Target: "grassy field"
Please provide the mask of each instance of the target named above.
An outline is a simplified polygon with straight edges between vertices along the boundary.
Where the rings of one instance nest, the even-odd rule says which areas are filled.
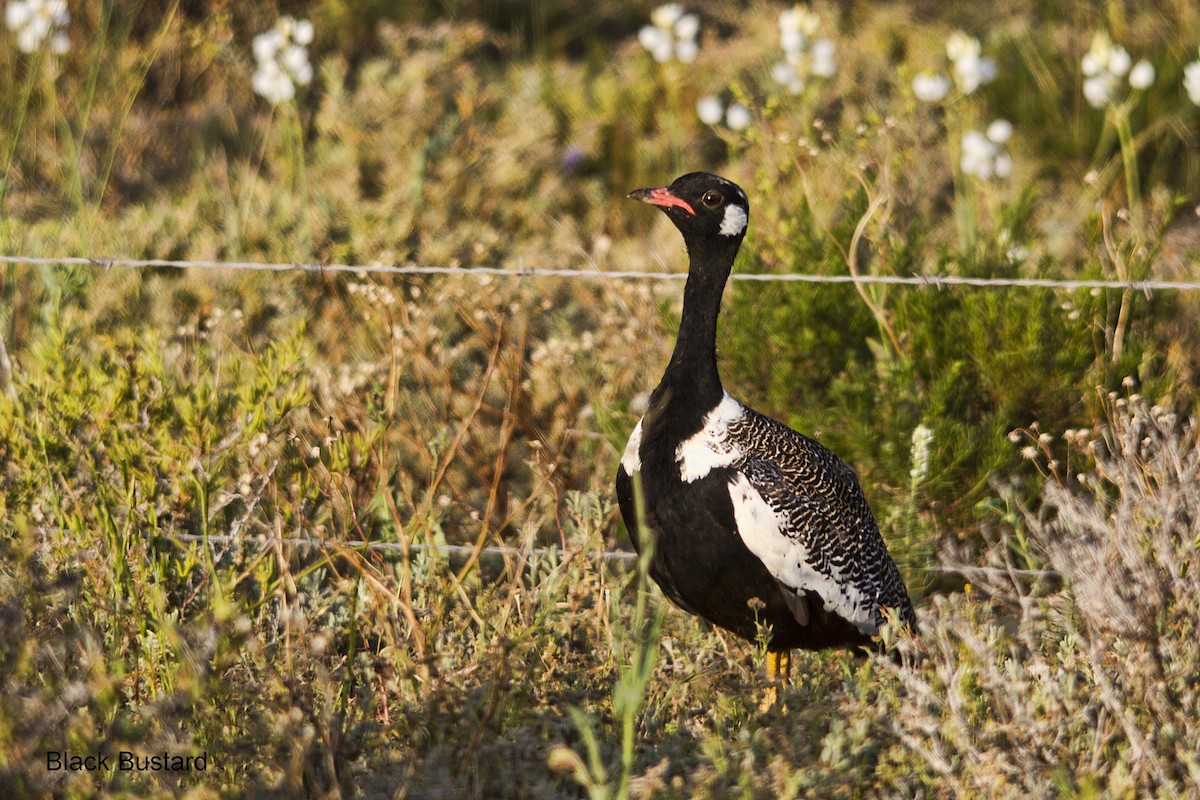
[[[1001,288],[735,282],[728,291],[719,341],[723,378],[740,399],[822,440],[854,466],[917,603],[920,630],[892,634],[908,663],[840,654],[801,655],[779,705],[761,712],[761,651],[670,607],[634,563],[600,558],[628,546],[610,485],[622,446],[671,351],[682,284],[666,280],[153,268],[5,262],[0,280],[0,797],[407,797],[412,798],[1171,797],[1200,796],[1200,394],[1200,293],[1173,290]],[[686,264],[675,229],[624,194],[702,168],[738,180],[752,201],[739,273],[1198,281],[1200,273],[1200,12],[1192,2],[820,3],[780,21],[781,4],[694,0],[698,26],[630,0],[413,4],[339,0],[250,10],[219,1],[69,4],[67,19],[43,2],[8,0],[0,56],[0,256],[69,257],[679,272]],[[57,753],[109,761],[55,770]]]

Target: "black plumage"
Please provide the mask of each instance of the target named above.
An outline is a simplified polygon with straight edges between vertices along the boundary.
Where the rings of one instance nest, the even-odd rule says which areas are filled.
[[[815,649],[869,644],[884,621],[884,609],[891,608],[907,624],[915,619],[908,593],[882,539],[853,470],[823,445],[733,400],[723,389],[716,364],[715,339],[721,296],[748,224],[749,202],[737,185],[709,173],[690,173],[664,188],[636,190],[629,196],[659,206],[683,234],[690,261],[679,333],[672,357],[626,447],[616,479],[617,500],[636,547],[641,549],[645,533],[637,528],[633,480],[641,481],[646,525],[657,536],[650,574],[676,605],[744,638],[755,640],[761,624],[770,627],[769,651],[779,654],[794,648]]]

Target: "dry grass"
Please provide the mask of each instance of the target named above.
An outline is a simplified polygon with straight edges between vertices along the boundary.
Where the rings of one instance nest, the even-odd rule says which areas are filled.
[[[1200,607],[1200,579],[1191,567],[1200,547],[1197,507],[1200,470],[1195,421],[1183,421],[1137,397],[1113,400],[1108,423],[1093,438],[1079,433],[1073,440],[1095,456],[1095,464],[1068,478],[1047,482],[1037,511],[1022,512],[1018,530],[1006,532],[991,551],[991,572],[980,573],[965,607],[936,599],[923,621],[929,658],[920,669],[897,673],[911,696],[895,721],[901,735],[955,793],[1032,795],[1187,796],[1200,790],[1197,660],[1195,608]],[[1057,577],[1032,582],[1018,571],[1019,554],[1034,557]]]

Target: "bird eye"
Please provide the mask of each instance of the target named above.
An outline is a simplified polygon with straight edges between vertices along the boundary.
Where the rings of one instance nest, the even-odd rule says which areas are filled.
[[[720,194],[713,190],[709,190],[703,196],[701,200],[704,205],[710,208],[716,208],[722,202],[722,198]]]

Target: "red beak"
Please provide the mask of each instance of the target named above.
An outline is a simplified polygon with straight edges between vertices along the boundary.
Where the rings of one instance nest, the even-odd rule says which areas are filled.
[[[627,198],[640,200],[647,203],[662,207],[680,207],[693,216],[697,215],[692,206],[684,200],[670,193],[669,189],[665,188],[649,188],[637,189],[629,194]]]

